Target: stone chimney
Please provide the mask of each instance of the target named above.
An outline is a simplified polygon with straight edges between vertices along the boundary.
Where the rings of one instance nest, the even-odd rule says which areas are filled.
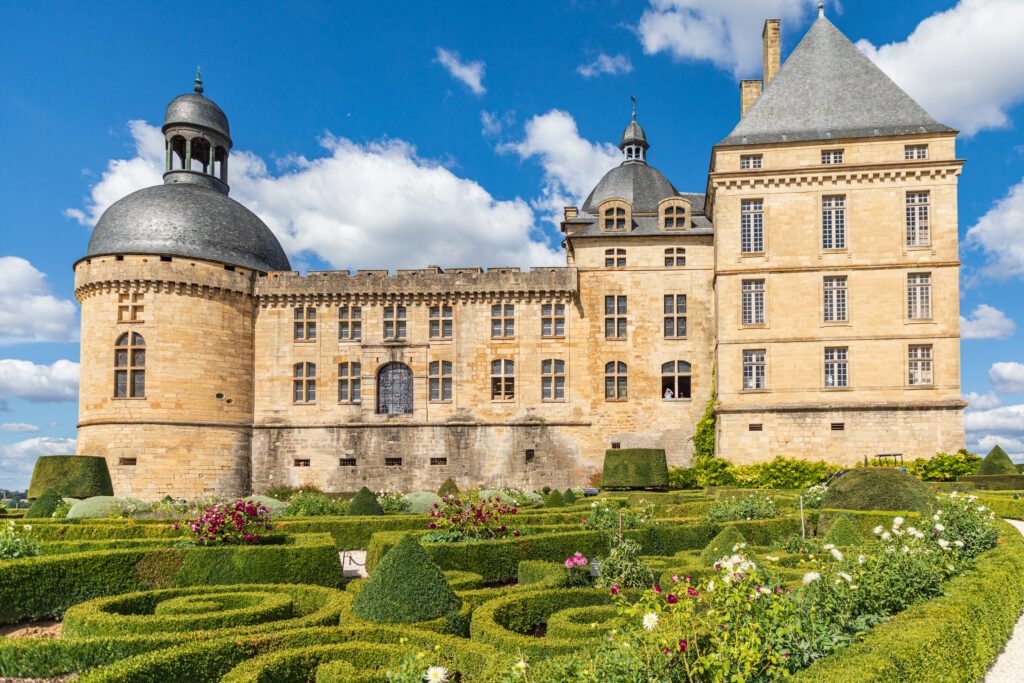
[[[741,119],[745,114],[759,96],[762,90],[762,79],[750,79],[748,80],[741,80]]]
[[[781,58],[780,51],[780,19],[766,19],[762,33],[763,45],[763,87],[767,88],[771,80],[779,70]]]

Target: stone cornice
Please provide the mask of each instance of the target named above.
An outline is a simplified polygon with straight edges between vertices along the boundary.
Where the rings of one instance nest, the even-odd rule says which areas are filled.
[[[846,164],[758,170],[716,171],[709,173],[708,185],[710,190],[740,190],[794,186],[798,187],[842,183],[850,184],[918,181],[929,182],[959,175],[964,159],[946,161],[910,162],[892,162],[872,164]]]
[[[715,407],[715,413],[722,414],[785,412],[822,412],[842,410],[847,411],[900,410],[962,410],[969,404],[965,401],[954,399],[939,399],[941,400],[903,401],[829,402],[807,403],[764,403],[747,405],[721,404]]]

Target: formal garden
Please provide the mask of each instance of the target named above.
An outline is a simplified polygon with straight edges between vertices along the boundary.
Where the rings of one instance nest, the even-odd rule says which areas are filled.
[[[740,467],[706,455],[691,469],[668,469],[661,450],[608,451],[604,469],[583,487],[563,490],[461,490],[450,479],[437,492],[354,492],[339,494],[283,487],[241,500],[146,501],[114,498],[102,458],[41,457],[29,491],[32,507],[0,516],[0,622],[11,637],[0,638],[0,677],[85,681],[489,681],[512,682],[766,681],[784,678],[817,682],[978,681],[1004,646],[1024,606],[1024,536],[1003,519],[1024,519],[1024,477],[998,447],[984,459],[965,451],[894,467],[885,462],[849,469],[789,457]],[[338,555],[365,550],[365,579],[344,571]]]

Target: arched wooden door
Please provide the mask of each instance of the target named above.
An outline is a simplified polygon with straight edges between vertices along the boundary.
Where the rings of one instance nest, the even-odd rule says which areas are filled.
[[[383,366],[378,374],[377,383],[377,413],[393,415],[402,414],[411,414],[413,410],[413,378],[411,369],[403,363],[393,362]]]

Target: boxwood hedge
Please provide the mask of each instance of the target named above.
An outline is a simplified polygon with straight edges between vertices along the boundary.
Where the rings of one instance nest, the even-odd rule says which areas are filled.
[[[95,496],[113,496],[113,489],[105,458],[92,456],[54,455],[39,457],[36,461],[27,494],[27,498],[36,499],[48,488],[55,487],[61,496],[83,499]]]
[[[667,489],[669,484],[666,456],[664,449],[607,449],[605,455],[602,478],[602,488],[610,490],[623,489]]]

